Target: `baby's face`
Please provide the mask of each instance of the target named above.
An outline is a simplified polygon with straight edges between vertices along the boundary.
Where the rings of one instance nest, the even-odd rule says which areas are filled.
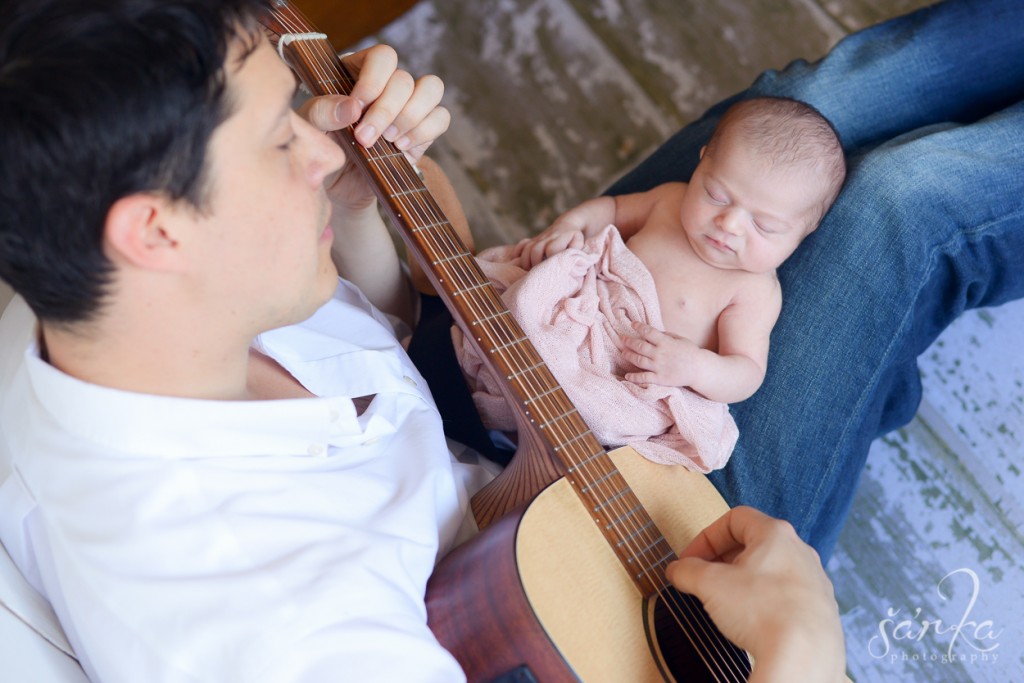
[[[772,272],[789,257],[806,235],[816,227],[824,199],[825,183],[810,169],[775,166],[747,151],[726,135],[719,142],[713,154],[704,154],[685,192],[681,210],[681,222],[691,246],[701,259],[715,267],[759,273]]]

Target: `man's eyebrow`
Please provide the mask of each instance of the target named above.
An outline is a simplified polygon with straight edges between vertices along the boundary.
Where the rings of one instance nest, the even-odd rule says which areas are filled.
[[[288,92],[287,96],[284,100],[283,105],[272,118],[266,132],[267,136],[272,136],[279,126],[281,121],[289,116],[293,109],[294,101],[299,91],[300,83],[297,77],[293,75],[294,85]]]

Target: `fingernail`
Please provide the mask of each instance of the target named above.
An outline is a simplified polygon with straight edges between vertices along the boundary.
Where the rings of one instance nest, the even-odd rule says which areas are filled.
[[[383,136],[386,140],[393,142],[398,133],[398,129],[393,125],[391,125],[384,131]]]
[[[361,142],[368,145],[375,141],[377,132],[375,127],[371,125],[362,125],[357,132]]]
[[[394,142],[395,146],[400,150],[404,151],[411,146],[411,139],[407,136],[403,136]]]

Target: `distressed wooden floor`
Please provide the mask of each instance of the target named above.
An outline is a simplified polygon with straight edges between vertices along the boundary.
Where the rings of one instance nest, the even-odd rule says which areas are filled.
[[[544,228],[557,213],[595,194],[644,157],[660,141],[722,97],[743,88],[764,68],[781,67],[794,58],[815,59],[849,31],[926,4],[923,0],[672,0],[426,0],[377,36],[399,48],[410,71],[439,73],[447,83],[445,102],[454,115],[450,132],[432,153],[452,176],[481,245],[509,242]],[[1024,485],[1019,467],[1024,421],[1024,364],[1018,343],[1024,328],[1024,301],[1004,308],[968,313],[927,352],[920,365],[926,388],[920,414],[909,426],[875,443],[839,548],[829,564],[843,615],[851,676],[858,681],[1024,681],[1024,538]]]
[[[927,3],[922,0],[491,0],[425,0],[377,37],[399,47],[408,69],[441,74],[448,84],[445,102],[455,117],[449,134],[432,152],[455,182],[481,246],[509,242],[543,228],[557,213],[595,194],[645,156],[660,141],[721,97],[743,88],[764,68],[781,67],[793,58],[816,58],[849,31]],[[1024,681],[1024,494],[1020,465],[1024,427],[1024,357],[1019,348],[1024,325],[1024,301],[1009,306],[966,314],[923,356],[921,368],[926,390],[919,415],[909,426],[875,443],[841,544],[829,564],[843,616],[851,677],[862,683],[897,681],[988,682]]]

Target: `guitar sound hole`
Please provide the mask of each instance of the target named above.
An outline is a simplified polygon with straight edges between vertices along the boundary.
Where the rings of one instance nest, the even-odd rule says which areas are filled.
[[[729,641],[715,626],[699,601],[691,595],[681,593],[672,588],[667,588],[647,605],[647,631],[652,650],[665,679],[679,683],[715,683],[719,681],[747,681],[751,670],[749,659],[745,652]]]

